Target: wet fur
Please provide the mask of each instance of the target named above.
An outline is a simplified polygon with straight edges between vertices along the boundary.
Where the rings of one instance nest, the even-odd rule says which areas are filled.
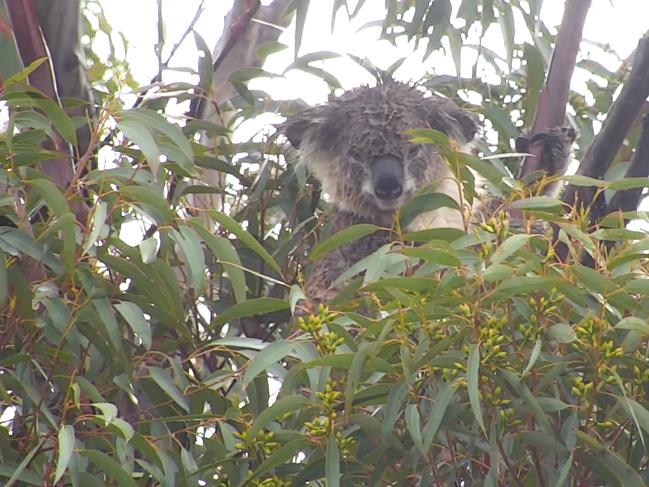
[[[334,217],[332,234],[355,224],[370,223],[389,228],[393,226],[397,208],[424,187],[436,183],[435,191],[447,194],[458,202],[460,197],[458,184],[452,175],[447,163],[436,151],[434,145],[415,145],[410,142],[406,130],[418,128],[431,128],[445,133],[457,147],[469,148],[478,128],[477,116],[460,108],[448,99],[427,95],[415,87],[395,82],[390,82],[373,87],[362,87],[351,90],[338,97],[331,97],[327,104],[310,108],[289,119],[281,128],[293,146],[299,150],[310,170],[321,183],[323,191],[329,195]],[[390,231],[376,233],[341,247],[316,262],[306,284],[306,294],[311,306],[330,301],[341,288],[333,283],[349,267],[390,241]],[[403,193],[395,207],[385,209],[382,201],[374,195],[371,180],[371,165],[373,160],[386,154],[395,155],[403,161],[405,175]],[[460,211],[445,208],[418,216],[409,230],[446,227],[465,228]],[[558,141],[557,134],[551,133],[547,138],[540,137],[527,142],[549,144],[547,153],[558,160],[545,161],[552,173],[563,172],[569,158],[569,150],[562,139]]]

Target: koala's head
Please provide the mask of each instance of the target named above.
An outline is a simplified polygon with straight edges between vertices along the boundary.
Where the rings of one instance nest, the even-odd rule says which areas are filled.
[[[341,209],[371,216],[383,213],[390,214],[423,187],[449,177],[448,166],[432,145],[418,145],[410,143],[406,131],[415,128],[431,128],[443,132],[460,146],[465,146],[472,141],[477,129],[476,119],[473,114],[462,110],[449,100],[433,96],[428,97],[415,88],[398,82],[391,82],[373,87],[361,87],[332,98],[325,105],[313,107],[289,119],[282,128],[290,143],[301,152],[310,169],[321,182],[324,190],[330,196],[332,203]]]

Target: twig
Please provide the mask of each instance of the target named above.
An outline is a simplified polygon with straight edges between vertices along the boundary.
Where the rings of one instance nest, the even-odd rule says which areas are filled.
[[[548,128],[560,126],[564,124],[566,108],[569,98],[571,81],[582,36],[584,23],[592,0],[566,0],[564,12],[562,20],[548,70],[544,87],[540,93],[537,110],[530,134],[530,138]],[[542,145],[530,147],[530,151],[534,157],[526,157],[521,165],[518,177],[522,178],[540,169]]]
[[[156,47],[156,53],[158,57],[158,72],[151,79],[149,83],[151,85],[158,83],[162,81],[162,72],[168,68],[169,64],[179,48],[191,32],[192,32],[204,9],[204,0],[202,0],[195,12],[194,17],[179,39],[174,45],[171,51],[165,61],[161,61],[162,52],[164,41],[162,28],[161,7],[161,0],[159,0],[158,7],[158,44]],[[133,104],[132,108],[137,108],[143,103],[146,93],[146,92],[139,95]]]
[[[173,46],[171,51],[167,58],[162,64],[163,68],[166,69],[179,48],[185,40],[190,33],[194,30],[195,25],[198,21],[204,9],[205,0],[201,0],[201,2],[195,12],[194,16],[192,20],[177,42]]]
[[[222,37],[219,41],[215,50],[216,54],[213,60],[212,71],[216,71],[229,52],[236,44],[239,39],[244,33],[261,4],[260,0],[242,0],[243,3],[236,1],[231,10],[226,17],[224,33]],[[198,93],[192,100],[190,106],[188,116],[193,117],[200,117],[205,105],[205,99],[202,93]]]
[[[156,77],[158,81],[162,80],[163,65],[162,60],[162,52],[165,41],[164,32],[163,9],[163,0],[157,0],[157,31],[158,39],[157,43],[155,47],[155,51],[158,62],[158,71]]]

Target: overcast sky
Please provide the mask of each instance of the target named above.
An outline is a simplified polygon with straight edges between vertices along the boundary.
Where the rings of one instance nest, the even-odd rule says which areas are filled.
[[[335,32],[331,35],[329,22],[332,0],[319,0],[311,4],[300,54],[328,49],[367,57],[375,64],[384,69],[401,56],[409,57],[397,74],[402,79],[417,79],[426,73],[455,74],[454,66],[443,52],[435,54],[424,66],[420,57],[412,55],[412,48],[404,42],[396,48],[385,41],[377,41],[378,29],[367,29],[359,32],[358,28],[368,21],[381,18],[384,11],[384,0],[367,0],[360,16],[350,24],[341,9]],[[147,84],[157,69],[154,48],[157,38],[156,15],[156,0],[103,0],[103,5],[110,23],[115,30],[122,31],[131,43],[128,56],[135,78],[143,84]],[[649,0],[593,0],[586,24],[584,38],[602,43],[609,43],[623,58],[633,50],[639,38],[649,27]],[[301,72],[292,71],[283,79],[261,82],[273,97],[290,98],[299,96],[311,103],[323,102],[329,89],[322,81]],[[199,0],[166,0],[163,5],[167,40],[170,45],[176,42],[191,20]],[[223,28],[223,18],[232,4],[232,0],[209,0],[205,11],[196,27],[209,46],[214,46]],[[345,88],[350,88],[371,80],[368,74],[348,60],[327,61],[326,68],[338,77]],[[542,18],[551,25],[559,25],[565,0],[544,0]],[[191,35],[176,56],[174,65],[184,67],[196,65],[196,49]],[[271,71],[280,72],[292,61],[292,48],[270,58],[266,68]],[[502,49],[497,25],[493,25],[492,44],[486,43],[494,50]],[[279,41],[292,46],[293,26],[289,26]],[[610,68],[616,68],[616,59],[602,59]],[[525,42],[524,29],[518,29],[518,42]],[[470,58],[474,54],[471,49],[465,48],[462,55]],[[186,74],[168,74],[168,81],[172,76],[186,79]],[[576,78],[576,89],[583,79]],[[586,52],[590,47],[583,43],[582,47]],[[489,76],[488,72],[481,72],[480,76]]]

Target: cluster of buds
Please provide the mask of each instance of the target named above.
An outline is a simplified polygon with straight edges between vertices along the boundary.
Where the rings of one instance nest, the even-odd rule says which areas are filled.
[[[294,483],[289,480],[285,480],[273,474],[273,476],[262,480],[254,479],[248,482],[255,487],[290,487]]]
[[[441,368],[441,372],[442,378],[445,382],[450,382],[456,379],[460,374],[464,374],[466,371],[466,367],[462,362],[456,361],[453,367],[445,367]]]
[[[329,380],[325,386],[324,391],[316,393],[317,398],[322,401],[322,406],[327,416],[320,416],[315,418],[310,422],[305,422],[305,428],[308,436],[314,441],[320,444],[324,444],[332,432],[335,432],[335,436],[340,450],[344,456],[350,456],[357,445],[357,441],[352,437],[345,437],[341,431],[336,431],[336,425],[337,411],[343,398],[343,393],[337,389],[339,385],[335,381]]]
[[[234,445],[238,450],[248,452],[248,453],[259,452],[267,456],[271,454],[280,444],[276,442],[274,433],[269,431],[260,431],[257,435],[252,436],[246,431],[239,433],[236,435],[241,441]]]
[[[531,296],[528,300],[528,304],[532,310],[532,314],[530,320],[534,325],[538,324],[538,318],[542,316],[546,316],[559,312],[559,305],[564,301],[565,296],[553,288],[549,297],[541,296],[537,298]]]
[[[337,390],[338,384],[330,379],[325,386],[325,390],[321,392],[316,392],[316,397],[322,401],[324,409],[326,410],[328,415],[335,417],[336,413],[335,410],[340,402],[342,398],[343,394],[341,391]]]
[[[586,382],[580,374],[572,379],[572,385],[571,390],[574,395],[580,398],[584,398],[590,396],[595,387],[595,383],[591,381]]]
[[[634,374],[634,382],[638,385],[643,385],[649,382],[649,362],[644,358],[644,363],[642,367],[639,365],[634,365],[632,370]]]
[[[321,305],[318,314],[298,318],[298,327],[303,331],[310,334],[313,338],[317,350],[323,355],[331,355],[335,353],[337,348],[344,343],[344,338],[332,331],[326,330],[326,324],[334,320],[335,315],[329,311],[326,306]]]
[[[480,328],[479,339],[483,352],[482,357],[482,363],[489,367],[494,368],[503,367],[508,365],[508,359],[509,353],[503,348],[508,340],[507,335],[504,329],[508,321],[507,316],[500,317],[492,316],[487,319],[485,324]]]

